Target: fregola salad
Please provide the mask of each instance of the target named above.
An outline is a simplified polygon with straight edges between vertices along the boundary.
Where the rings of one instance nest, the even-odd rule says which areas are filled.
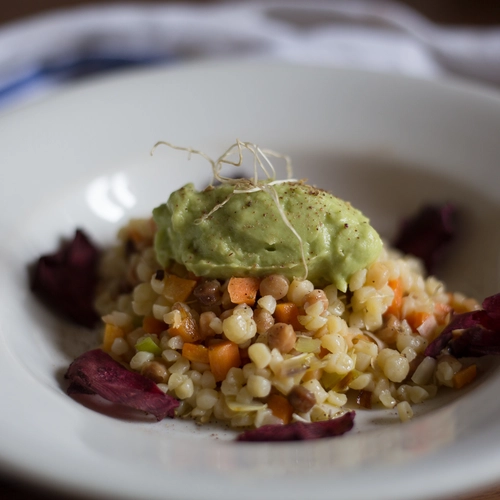
[[[146,219],[134,219],[119,230],[117,244],[100,252],[82,231],[56,253],[39,259],[32,287],[73,320],[90,327],[102,321],[102,345],[76,359],[67,370],[68,394],[89,393],[154,415],[159,420],[166,417],[189,418],[201,423],[217,420],[242,431],[239,440],[278,440],[309,439],[342,434],[352,428],[356,411],[383,408],[395,410],[403,422],[413,418],[413,406],[436,396],[441,387],[461,388],[474,380],[479,372],[474,357],[500,353],[500,294],[487,298],[480,306],[476,300],[449,290],[431,272],[453,234],[453,206],[427,207],[404,224],[393,247],[384,243],[363,214],[344,201],[323,190],[292,178],[289,159],[240,140],[215,161],[192,149],[184,149],[209,160],[215,177],[211,185],[199,192],[190,183],[175,192]],[[254,177],[234,179],[221,175],[224,164],[240,166],[246,153],[253,157]],[[282,158],[287,163],[288,179],[277,180],[270,158]]]

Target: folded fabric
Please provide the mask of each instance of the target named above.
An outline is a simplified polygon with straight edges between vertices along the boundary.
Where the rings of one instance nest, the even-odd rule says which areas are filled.
[[[7,25],[0,29],[0,105],[5,105],[45,93],[70,79],[94,72],[130,65],[231,56],[255,58],[272,58],[303,63],[355,67],[397,72],[432,78],[451,73],[492,83],[500,83],[500,28],[448,28],[431,23],[410,9],[399,4],[378,0],[282,1],[277,0],[269,2],[238,2],[204,5],[176,4],[130,4],[83,7],[58,11]]]

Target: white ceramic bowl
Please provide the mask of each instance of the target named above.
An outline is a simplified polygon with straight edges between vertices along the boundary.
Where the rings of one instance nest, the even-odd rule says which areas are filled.
[[[440,271],[451,288],[482,298],[500,290],[499,254],[500,186],[500,99],[497,93],[461,83],[424,81],[375,73],[260,63],[210,63],[123,73],[78,84],[41,103],[0,117],[0,164],[2,169],[0,225],[3,242],[1,246],[0,398],[1,470],[62,491],[123,498],[222,500],[266,498],[294,500],[312,499],[400,499],[435,498],[500,480],[499,373],[493,366],[481,375],[473,387],[460,393],[447,393],[419,409],[418,417],[402,426],[393,412],[358,412],[355,430],[340,438],[297,443],[244,445],[233,442],[231,433],[215,426],[202,428],[188,422],[167,420],[153,423],[114,418],[77,403],[65,394],[64,370],[75,356],[98,343],[96,336],[57,320],[33,298],[28,287],[26,266],[40,254],[54,249],[61,237],[69,237],[80,226],[102,245],[112,241],[118,227],[132,216],[145,216],[173,190],[192,179],[201,187],[210,177],[210,168],[198,158],[187,163],[185,154],[161,149],[151,158],[150,149],[158,139],[201,149],[215,158],[238,138],[291,155],[297,177],[304,177],[361,207],[384,237],[390,238],[400,220],[424,203],[450,201],[460,206],[463,225],[453,252]]]

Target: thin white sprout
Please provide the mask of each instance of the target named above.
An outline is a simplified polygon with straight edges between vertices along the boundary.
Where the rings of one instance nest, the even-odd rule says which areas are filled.
[[[209,156],[204,153],[200,151],[189,148],[177,146],[165,141],[158,141],[153,147],[150,153],[152,156],[159,145],[164,145],[176,150],[184,151],[188,152],[188,159],[190,159],[192,154],[196,154],[206,159],[214,167],[214,162]]]
[[[176,150],[188,152],[188,159],[194,154],[201,156],[209,162],[212,168],[213,177],[210,186],[213,186],[215,180],[223,184],[229,184],[234,186],[233,190],[225,200],[213,207],[211,211],[193,222],[198,225],[206,220],[229,201],[233,195],[261,191],[268,194],[275,204],[284,223],[298,240],[301,254],[301,258],[304,268],[304,280],[308,275],[308,267],[302,239],[287,217],[281,205],[278,194],[274,186],[278,184],[298,182],[293,177],[292,167],[290,157],[267,149],[261,149],[258,145],[238,140],[231,146],[215,161],[203,152],[187,147],[180,147],[165,141],[158,141],[151,150],[151,156],[159,145],[164,145]],[[254,156],[253,167],[253,179],[247,178],[236,178],[226,177],[221,174],[223,165],[228,165],[239,167],[243,164],[243,152],[246,148]],[[287,179],[277,181],[275,168],[268,156],[285,160]],[[259,180],[259,169],[264,172],[266,179]],[[238,156],[234,162],[228,158],[236,152]]]
[[[270,176],[267,172],[264,165],[261,164],[262,167],[264,171],[265,171],[269,178],[275,179],[276,177],[276,172],[274,167],[267,156],[266,155],[257,145],[256,148],[257,151],[267,164],[270,168],[272,172]]]

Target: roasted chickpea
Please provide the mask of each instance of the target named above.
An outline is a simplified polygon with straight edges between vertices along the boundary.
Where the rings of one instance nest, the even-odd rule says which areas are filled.
[[[192,294],[197,298],[199,302],[206,306],[211,306],[216,304],[220,302],[221,298],[221,294],[220,285],[219,281],[215,280],[208,280],[210,281],[205,281],[196,286]]]
[[[167,374],[167,368],[161,363],[157,361],[151,361],[143,365],[141,370],[141,374],[157,383],[162,383],[165,381]]]
[[[316,399],[314,394],[308,389],[301,385],[294,385],[290,391],[287,397],[289,402],[296,412],[301,413],[305,413],[312,409],[312,408],[316,403]]]
[[[253,318],[256,324],[258,334],[264,334],[273,326],[275,322],[274,318],[270,312],[263,309],[255,309]]]
[[[274,274],[269,276],[268,276],[261,281],[259,289],[261,296],[271,295],[273,297],[277,300],[281,299],[287,295],[289,287],[289,280],[283,275]]]
[[[292,326],[288,324],[282,323],[276,323],[267,331],[268,344],[271,349],[276,348],[282,353],[288,353],[294,348],[296,340],[296,335],[294,330]]]
[[[304,308],[306,312],[313,306],[319,303],[321,305],[317,306],[322,310],[318,312],[320,314],[328,309],[329,303],[328,299],[324,291],[320,289],[316,289],[306,295],[305,299]]]

